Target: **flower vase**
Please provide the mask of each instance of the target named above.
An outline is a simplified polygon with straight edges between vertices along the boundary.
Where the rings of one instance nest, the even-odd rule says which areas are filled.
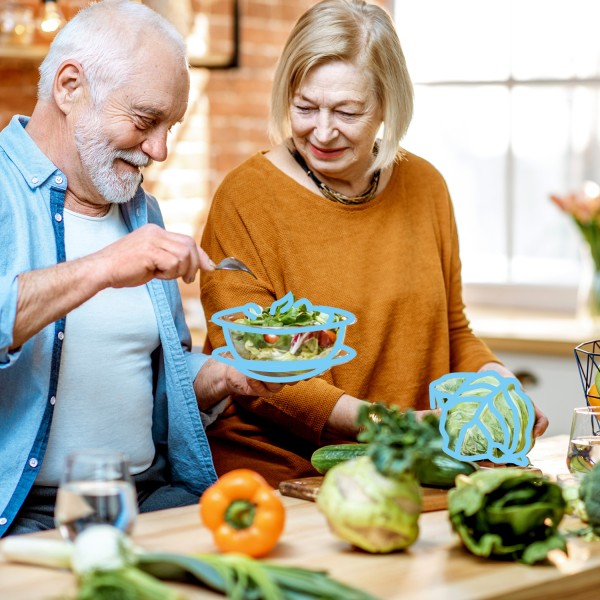
[[[581,282],[578,295],[579,316],[590,319],[596,322],[600,322],[600,269],[595,267],[593,261],[590,261],[591,265],[585,270]]]

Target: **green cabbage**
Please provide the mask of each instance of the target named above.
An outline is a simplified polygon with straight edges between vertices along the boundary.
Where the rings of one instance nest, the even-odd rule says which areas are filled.
[[[533,445],[533,436],[532,432],[534,416],[531,402],[521,389],[516,379],[506,385],[501,385],[500,377],[487,372],[484,376],[468,382],[465,377],[447,378],[437,385],[434,381],[432,393],[442,411],[441,424],[448,436],[448,449],[456,456],[480,459],[495,457],[511,463],[525,465],[529,463],[526,454]],[[445,405],[450,397],[454,402]]]

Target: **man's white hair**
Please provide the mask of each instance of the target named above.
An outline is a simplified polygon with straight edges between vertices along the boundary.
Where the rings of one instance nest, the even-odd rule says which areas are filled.
[[[92,99],[96,105],[101,104],[110,92],[126,83],[131,71],[135,66],[135,57],[146,39],[158,36],[171,45],[175,56],[179,56],[187,69],[186,45],[182,37],[171,23],[146,6],[129,0],[104,0],[92,4],[79,12],[58,34],[51,45],[48,53],[39,68],[38,99],[44,101],[51,100],[54,80],[61,63],[72,58],[82,65]]]

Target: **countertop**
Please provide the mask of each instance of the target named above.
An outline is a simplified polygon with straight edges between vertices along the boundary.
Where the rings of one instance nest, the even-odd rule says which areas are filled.
[[[437,600],[445,598],[472,600],[510,598],[514,600],[557,599],[567,597],[571,600],[597,597],[600,578],[600,543],[577,542],[577,553],[552,565],[527,566],[513,562],[488,560],[475,557],[464,550],[450,527],[447,511],[443,510],[421,514],[418,541],[406,551],[382,555],[372,555],[355,549],[332,535],[323,516],[313,502],[284,497],[287,516],[286,528],[278,545],[267,559],[272,562],[316,569],[327,569],[330,575],[346,583],[363,589],[384,600]],[[200,523],[197,505],[145,514],[140,517],[134,531],[134,540],[144,549],[194,553],[215,552],[210,533]],[[41,600],[72,595],[74,588],[73,576],[66,571],[6,563],[0,556],[0,597],[15,600]],[[530,454],[531,462],[549,475],[566,472],[565,457],[568,440],[566,436],[538,440]],[[214,594],[189,585],[173,585],[189,598],[218,598]],[[52,531],[34,536],[57,538],[59,533]]]
[[[488,344],[493,351],[502,352],[518,352],[562,356],[572,358],[574,348],[581,343],[600,338],[600,323],[584,317],[576,317],[568,313],[539,311],[498,307],[469,306],[466,312],[475,333]]]

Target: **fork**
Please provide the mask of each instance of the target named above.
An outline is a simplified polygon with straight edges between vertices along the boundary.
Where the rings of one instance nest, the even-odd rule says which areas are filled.
[[[243,262],[236,258],[232,257],[228,257],[219,262],[215,267],[216,270],[235,270],[244,271],[250,274],[256,279],[256,276]]]

